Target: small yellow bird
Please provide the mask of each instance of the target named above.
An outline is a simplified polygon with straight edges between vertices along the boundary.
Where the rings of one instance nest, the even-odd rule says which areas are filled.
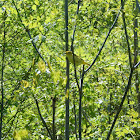
[[[74,54],[75,65],[77,66],[83,64],[84,65],[88,65],[89,66],[91,65],[87,63],[82,59],[78,56]],[[72,51],[66,51],[66,55],[69,61],[74,64]]]

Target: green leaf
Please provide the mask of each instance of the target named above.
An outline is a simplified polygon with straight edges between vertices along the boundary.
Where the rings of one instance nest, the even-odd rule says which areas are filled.
[[[33,5],[32,8],[34,10],[36,10],[36,5]]]
[[[39,5],[39,1],[37,0],[34,1],[36,5]]]

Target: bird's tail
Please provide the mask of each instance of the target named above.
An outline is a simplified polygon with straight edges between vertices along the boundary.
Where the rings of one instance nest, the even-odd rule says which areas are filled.
[[[91,65],[85,62],[84,63],[84,64],[89,66]]]

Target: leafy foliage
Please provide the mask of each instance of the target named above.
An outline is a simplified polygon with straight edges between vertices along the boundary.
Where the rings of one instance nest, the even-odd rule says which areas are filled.
[[[48,0],[17,0],[7,1],[1,0],[0,5],[0,43],[1,50],[5,44],[4,63],[4,100],[3,123],[2,135],[3,139],[11,140],[13,137],[15,140],[38,139],[50,139],[50,135],[43,124],[35,101],[37,99],[42,117],[43,117],[47,126],[51,133],[53,129],[53,98],[56,97],[55,112],[55,130],[57,139],[65,139],[65,99],[69,96],[70,102],[70,106],[69,110],[70,114],[70,140],[77,139],[78,129],[78,112],[79,96],[75,79],[73,65],[70,65],[70,89],[65,96],[65,87],[67,79],[65,74],[66,69],[65,50],[65,44],[64,1]],[[130,72],[130,68],[127,44],[124,31],[123,22],[120,14],[120,16],[117,23],[110,35],[101,54],[95,64],[85,76],[83,86],[82,111],[82,137],[86,139],[105,139],[123,96]],[[121,6],[120,1],[108,0],[96,0],[92,1],[88,0],[81,2],[79,13],[80,14],[76,15],[77,5],[77,1],[73,0],[69,2],[69,46],[70,46],[74,27],[76,23],[77,27],[75,32],[74,49],[75,53],[81,57],[90,64],[96,56],[103,43],[109,29],[114,21],[117,14]],[[138,93],[135,85],[140,79],[135,81],[136,71],[132,79],[130,91],[124,104],[121,112],[111,135],[111,139],[139,139],[140,121],[138,113]],[[133,34],[134,28],[133,21],[135,17],[133,7],[136,3],[131,0],[125,2],[124,8],[132,60],[134,60],[134,49]],[[77,69],[78,80],[79,80],[83,69],[79,66]],[[38,50],[43,57],[47,64],[41,59],[32,42],[34,42]],[[2,62],[2,50],[0,52],[0,58]],[[140,30],[136,29],[139,36]],[[136,59],[140,60],[139,55]],[[4,36],[4,31],[7,34]],[[0,67],[1,72],[3,67]],[[6,26],[4,28],[4,22]],[[29,36],[30,31],[31,37]],[[6,15],[4,14],[6,10]]]

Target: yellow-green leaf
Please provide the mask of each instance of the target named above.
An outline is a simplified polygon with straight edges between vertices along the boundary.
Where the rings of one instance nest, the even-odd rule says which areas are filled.
[[[36,5],[33,5],[32,8],[34,10],[36,10]]]
[[[39,5],[39,1],[37,0],[34,1],[36,5]]]

